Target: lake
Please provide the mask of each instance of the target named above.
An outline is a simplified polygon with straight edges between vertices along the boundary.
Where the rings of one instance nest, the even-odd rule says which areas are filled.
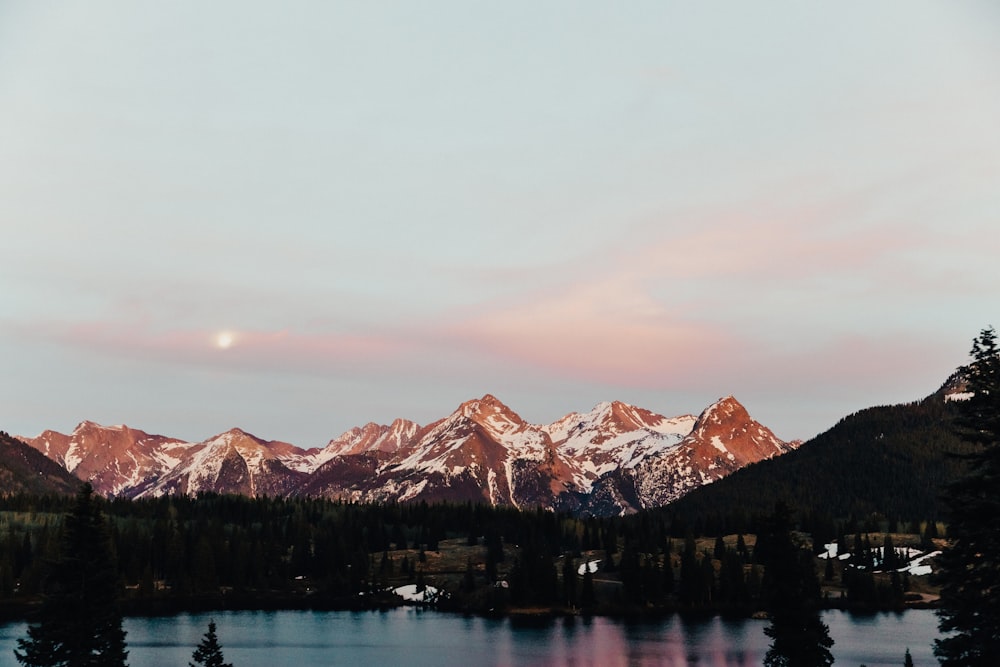
[[[633,622],[607,618],[559,619],[529,624],[503,619],[485,619],[411,608],[400,608],[387,611],[357,612],[280,611],[276,612],[222,612],[124,620],[132,667],[174,667],[188,664],[192,652],[207,629],[209,618],[214,618],[226,659],[237,667],[360,665],[370,667],[400,664],[433,667],[541,667],[545,666],[602,667],[745,667],[761,665],[770,640],[762,633],[767,621],[717,618],[692,620],[674,616],[655,621]],[[917,666],[936,665],[930,642],[938,636],[936,616],[930,610],[912,610],[904,612],[861,616],[830,610],[823,616],[836,643],[832,649],[838,666],[901,667],[908,646]],[[18,638],[25,636],[25,623],[0,625],[0,665],[16,665],[12,651]]]

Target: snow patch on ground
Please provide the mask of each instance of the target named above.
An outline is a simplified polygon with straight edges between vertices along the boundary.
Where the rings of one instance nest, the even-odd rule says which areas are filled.
[[[594,561],[589,561],[580,565],[577,570],[578,575],[582,576],[588,569],[591,573],[595,573],[598,571],[599,565],[602,561],[600,560],[592,560]]]
[[[914,576],[924,576],[932,574],[932,568],[926,561],[941,554],[941,551],[935,551],[925,554],[920,550],[909,547],[903,547],[896,550],[901,556],[908,561],[903,567],[897,568],[897,572],[906,572]],[[824,552],[817,556],[821,559],[837,559],[843,561],[851,559],[851,553],[847,552],[840,554],[837,543],[824,544]],[[883,547],[879,546],[871,549],[872,554],[877,564],[883,560]],[[865,569],[864,565],[855,565],[859,569]]]
[[[425,586],[422,591],[418,591],[418,584],[410,584],[393,589],[392,592],[407,602],[415,602],[420,603],[431,602],[439,596],[441,590],[431,586]]]
[[[941,554],[941,551],[934,551],[917,558],[904,567],[899,569],[900,572],[909,572],[909,574],[916,576],[922,576],[932,574],[932,568],[926,561]]]

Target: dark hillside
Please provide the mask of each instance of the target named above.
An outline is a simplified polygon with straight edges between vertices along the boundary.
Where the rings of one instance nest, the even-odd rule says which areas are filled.
[[[82,482],[58,464],[49,459],[45,455],[26,444],[10,436],[6,432],[0,431],[0,494],[5,495],[21,493],[41,494],[75,494]]]
[[[743,524],[751,517],[769,514],[777,499],[784,499],[795,507],[800,516],[827,516],[840,519],[854,518],[864,520],[878,514],[889,519],[918,520],[944,517],[939,497],[942,485],[960,475],[963,464],[948,454],[968,451],[969,447],[955,436],[952,425],[958,409],[939,392],[919,402],[899,405],[868,408],[846,417],[830,429],[804,444],[794,452],[749,466],[713,484],[697,489],[671,505],[665,511],[686,523]]]

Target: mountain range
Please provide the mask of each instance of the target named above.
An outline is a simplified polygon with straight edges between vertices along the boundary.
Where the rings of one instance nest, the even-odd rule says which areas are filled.
[[[448,416],[423,426],[400,418],[385,426],[371,423],[348,430],[321,448],[303,449],[286,442],[264,440],[237,428],[194,443],[123,426],[104,426],[85,420],[68,435],[52,431],[18,439],[79,479],[90,481],[99,493],[132,498],[178,493],[214,492],[287,497],[312,496],[360,501],[474,501],[521,507],[539,507],[597,515],[623,514],[663,505],[754,462],[791,452],[801,443],[780,441],[769,429],[754,420],[732,395],[719,400],[700,413],[669,418],[619,401],[600,403],[588,412],[573,412],[548,425],[531,424],[490,394],[464,402]]]

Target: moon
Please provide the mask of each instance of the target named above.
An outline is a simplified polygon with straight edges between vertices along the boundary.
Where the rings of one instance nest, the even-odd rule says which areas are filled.
[[[229,348],[235,343],[235,338],[234,333],[227,331],[217,333],[214,341],[217,348],[224,350]]]

